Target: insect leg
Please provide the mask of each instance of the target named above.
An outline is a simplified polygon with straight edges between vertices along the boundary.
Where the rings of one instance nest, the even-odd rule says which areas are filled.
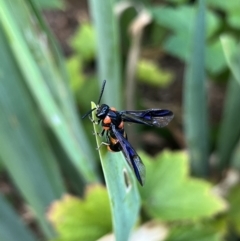
[[[101,142],[99,146],[97,146],[96,150],[99,150],[103,144],[104,145],[109,146],[110,144],[106,142]]]
[[[94,132],[93,131],[93,135],[97,135],[101,137],[104,135],[105,131],[105,129],[103,129],[100,133]]]
[[[92,119],[90,115],[88,117],[92,123],[97,124],[99,124],[101,121],[101,119],[100,119],[96,121]]]

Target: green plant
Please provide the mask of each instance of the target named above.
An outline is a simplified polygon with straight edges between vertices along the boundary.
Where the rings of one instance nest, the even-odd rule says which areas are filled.
[[[217,195],[209,180],[213,180],[221,187],[233,175],[229,172],[226,179],[220,182],[211,175],[210,155],[218,155],[214,174],[219,178],[227,168],[239,168],[239,127],[238,106],[240,102],[238,95],[240,75],[237,67],[239,55],[235,37],[223,36],[221,45],[214,41],[216,30],[219,25],[219,18],[205,9],[204,0],[199,0],[199,7],[181,7],[182,1],[171,1],[177,4],[175,12],[168,8],[153,8],[148,1],[131,3],[131,7],[140,6],[150,11],[153,21],[166,24],[166,28],[174,30],[177,46],[183,39],[182,30],[186,32],[186,37],[192,44],[185,44],[181,50],[183,56],[188,55],[186,69],[184,94],[184,129],[187,141],[187,151],[164,151],[153,158],[143,152],[138,152],[146,166],[147,174],[145,187],[139,187],[132,172],[121,153],[109,153],[103,148],[98,151],[106,183],[106,188],[95,184],[101,182],[100,174],[95,167],[94,144],[89,145],[87,136],[77,113],[64,64],[64,59],[59,51],[55,41],[45,24],[35,2],[29,0],[12,2],[4,0],[0,0],[0,45],[2,60],[0,66],[0,108],[1,112],[0,125],[0,158],[3,172],[7,172],[20,194],[22,205],[26,203],[30,206],[43,239],[60,241],[95,240],[112,231],[118,241],[126,241],[137,222],[144,232],[145,236],[151,241],[150,228],[145,226],[150,222],[158,230],[159,240],[210,240],[222,241],[226,237],[232,241],[231,236],[240,236],[239,227],[239,183],[233,189],[231,184],[226,190],[220,187],[214,189],[225,193],[224,198]],[[90,0],[90,9],[96,30],[96,39],[90,26],[85,30],[92,40],[96,40],[99,77],[99,82],[108,79],[108,87],[103,101],[117,107],[121,107],[122,92],[121,75],[121,52],[119,48],[118,25],[113,9],[119,1],[108,0],[103,3],[97,0]],[[232,74],[229,83],[224,110],[224,118],[221,122],[220,133],[217,139],[217,147],[210,148],[208,115],[206,99],[207,94],[205,66],[206,58],[204,45],[206,39],[204,29],[209,29],[207,35],[209,42],[213,37],[214,53],[218,52],[219,47],[223,47],[224,59],[216,63],[210,61],[213,69],[222,70],[223,63],[227,63]],[[0,197],[0,240],[25,240],[34,241],[38,238],[21,220],[12,206],[11,197]],[[85,83],[86,77],[77,75],[75,70],[92,60],[95,53],[94,46],[90,42],[88,52],[74,41],[80,51],[68,63],[72,75],[75,80],[73,90],[82,81],[82,91],[79,98],[91,92],[96,100],[96,84],[92,81],[92,86]],[[185,25],[186,21],[183,17],[183,13],[190,17],[193,23],[187,33]],[[169,14],[180,21],[170,23],[164,14]],[[213,20],[210,26],[206,27],[205,15]],[[96,135],[97,147],[103,139]],[[131,240],[139,240],[135,231]],[[84,61],[78,64],[79,56],[83,57]],[[99,126],[94,125],[95,132],[99,132]],[[65,194],[74,191],[75,197]],[[189,176],[193,173],[202,179]],[[82,195],[86,185],[88,191]],[[86,38],[79,34],[84,43]],[[162,13],[161,20],[158,11]],[[180,25],[182,18],[184,26]]]
[[[52,201],[61,197],[65,190],[64,180],[59,168],[65,166],[64,171],[70,182],[79,182],[76,191],[81,191],[81,187],[86,183],[97,182],[98,174],[94,169],[95,161],[85,136],[84,130],[80,126],[72,95],[67,84],[67,77],[62,57],[53,38],[42,19],[38,9],[33,1],[18,1],[12,2],[1,0],[0,5],[0,32],[1,38],[0,42],[1,54],[4,59],[0,66],[1,72],[0,101],[1,117],[0,124],[1,162],[24,199],[31,207],[46,238],[51,238],[55,235],[53,230],[46,218],[45,211]],[[9,231],[8,236],[12,241],[17,234]],[[16,227],[11,226],[11,230],[19,230],[19,222],[15,222]],[[74,172],[70,176],[68,171],[74,168]],[[5,226],[3,218],[1,225]],[[24,241],[24,236],[18,238]],[[0,209],[4,209],[4,204]],[[8,214],[12,215],[10,210]]]

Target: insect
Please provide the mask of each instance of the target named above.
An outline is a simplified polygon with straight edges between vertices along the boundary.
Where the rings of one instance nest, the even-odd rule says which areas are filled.
[[[117,152],[122,151],[127,162],[133,170],[137,179],[142,186],[144,185],[145,175],[145,167],[141,159],[127,139],[127,135],[124,129],[124,123],[127,122],[148,125],[148,126],[163,127],[167,125],[174,117],[173,113],[169,110],[159,109],[151,109],[135,111],[118,111],[114,108],[110,108],[107,104],[100,104],[101,99],[103,94],[106,83],[106,80],[104,80],[99,98],[96,107],[87,112],[82,118],[88,116],[91,121],[96,124],[101,124],[103,129],[101,133],[97,134],[101,136],[105,135],[108,142],[102,142],[98,149],[103,144],[107,145],[109,151]],[[96,116],[99,120],[95,121],[89,115],[96,109]]]

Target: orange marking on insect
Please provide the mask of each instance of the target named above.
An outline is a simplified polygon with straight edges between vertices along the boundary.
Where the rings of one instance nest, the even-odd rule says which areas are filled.
[[[113,139],[110,135],[109,139],[110,137],[110,142],[114,144],[114,145],[118,143],[118,140],[114,138]]]
[[[108,116],[106,116],[103,121],[104,124],[110,124],[111,122],[111,118]]]
[[[122,120],[118,127],[119,129],[123,129],[124,125],[123,121]]]

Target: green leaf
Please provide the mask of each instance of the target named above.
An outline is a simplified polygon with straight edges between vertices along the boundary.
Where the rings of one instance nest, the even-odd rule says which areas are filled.
[[[239,14],[240,8],[239,3],[238,1],[238,6],[231,11],[228,15],[227,17],[227,21],[230,26],[239,30],[240,28],[240,18]]]
[[[239,139],[240,129],[239,118],[240,98],[239,94],[240,88],[240,73],[239,69],[240,57],[239,47],[234,38],[230,36],[224,35],[221,39],[222,46],[224,51],[227,63],[231,71],[234,78],[230,78],[227,89],[224,106],[223,117],[220,130],[217,146],[218,157],[219,159],[217,163],[217,169],[223,170],[229,166],[231,157],[236,144]],[[232,128],[234,125],[234,129]]]
[[[143,59],[139,61],[137,67],[137,74],[136,72],[137,77],[140,81],[145,82],[154,86],[165,87],[170,86],[168,85],[172,83],[174,77],[172,73],[159,68],[156,63],[153,62],[149,60],[145,60]]]
[[[167,7],[155,7],[152,11],[153,17],[159,25],[171,30],[174,33],[167,37],[163,44],[163,48],[168,52],[187,62],[191,57],[192,50],[191,47],[191,39],[196,28],[195,24],[194,26],[197,11],[195,7],[185,6],[181,6],[177,8]],[[206,68],[212,73],[218,73],[224,69],[225,65],[225,60],[219,45],[219,40],[217,39],[212,43],[208,44],[206,48],[206,52],[208,59],[210,56],[210,60],[205,63]],[[219,26],[220,22],[217,16],[213,12],[206,10],[206,35],[209,39],[215,33]],[[212,60],[214,57],[214,61]],[[174,21],[171,20],[174,19]]]
[[[188,45],[192,35],[195,29],[195,24],[194,24],[197,13],[197,10],[195,6],[188,6],[184,5],[182,6],[177,7],[179,8],[167,7],[155,7],[151,9],[152,15],[155,21],[161,26],[173,31],[174,33],[179,34],[185,33],[185,44]],[[220,25],[220,21],[214,13],[210,11],[206,11],[207,25],[206,33],[207,37],[211,37],[216,31]]]
[[[71,45],[75,51],[79,58],[80,58],[84,61],[89,61],[93,60],[96,55],[96,35],[93,26],[89,23],[83,23],[79,28],[76,33],[72,38],[70,41]]]
[[[208,71],[213,74],[216,74],[221,72],[227,68],[227,64],[222,47],[221,43],[219,39],[216,40],[210,43],[206,46],[206,63],[205,65]]]
[[[89,241],[94,241],[112,230],[111,219],[111,214],[109,201],[107,191],[103,186],[97,185],[88,186],[83,200],[69,195],[65,195],[62,199],[54,202],[51,206],[48,213],[48,217],[51,222],[55,228],[57,232],[59,237],[53,241],[76,241],[80,240]]]
[[[0,64],[0,108],[1,112],[0,125],[0,143],[1,149],[0,153],[1,159],[15,184],[27,202],[31,205],[47,236],[52,237],[53,233],[51,228],[45,218],[44,212],[49,204],[55,199],[59,198],[64,191],[63,183],[57,163],[47,139],[46,132],[41,122],[40,114],[37,109],[30,93],[24,82],[22,75],[17,66],[7,42],[7,39],[0,27],[0,42],[1,56],[5,59]]]
[[[63,9],[64,5],[64,4],[63,0],[33,0],[37,6],[38,5],[41,9],[53,9],[57,8],[59,9]]]
[[[239,71],[240,57],[239,44],[237,44],[236,39],[235,39],[232,37],[227,35],[223,35],[222,37],[221,35],[221,40],[222,46],[227,63],[233,75],[240,85],[240,69]]]
[[[206,80],[204,64],[205,64],[205,8],[202,1],[200,1],[199,10],[197,17],[195,21],[195,31],[192,37],[192,53],[186,68],[184,82],[184,93],[183,97],[184,105],[184,126],[187,146],[190,154],[192,171],[195,175],[202,176],[207,176],[209,171],[209,164],[208,160],[209,150],[208,123],[207,104],[207,98]]]
[[[238,234],[239,236],[240,234],[240,211],[239,207],[240,199],[240,190],[239,185],[236,185],[230,192],[230,193],[227,198],[229,202],[229,206],[230,208],[228,213],[227,214],[227,219],[229,223],[234,229]]]
[[[190,51],[189,44],[186,44],[186,35],[183,31],[182,33],[176,34],[169,37],[168,38],[163,44],[163,48],[169,53],[185,61],[187,61],[190,57],[191,49]],[[181,46],[181,48],[178,47]]]
[[[122,153],[114,153],[108,152],[106,155],[103,146],[99,151],[100,158],[103,171],[109,196],[112,213],[112,217],[114,230],[116,241],[128,240],[131,231],[137,220],[140,207],[140,199],[137,187],[136,180],[132,170],[131,170],[123,156]],[[104,140],[100,139],[100,137],[96,135],[97,146],[99,147]],[[94,129],[95,133],[100,133],[98,126],[94,124]],[[96,122],[96,116],[95,118],[96,111],[93,112],[93,117]],[[92,109],[97,106],[92,102]]]
[[[240,19],[239,14],[240,8],[239,1],[237,0],[226,1],[218,0],[206,0],[207,4],[211,6],[209,7],[217,8],[224,12],[226,14],[226,18],[227,22],[231,27],[239,29],[240,27]]]
[[[168,241],[193,241],[191,240],[198,241],[222,241],[224,240],[223,235],[221,232],[212,227],[209,227],[209,225],[197,224],[193,224],[195,225],[187,225],[178,227],[174,227],[171,231],[169,237],[165,240]]]
[[[167,0],[167,2],[178,4],[181,4],[187,1],[188,0]]]
[[[225,58],[221,44],[221,43],[218,38],[205,46],[206,55],[206,59],[205,68],[212,74],[217,74],[221,72],[227,68],[226,58]],[[191,53],[191,49],[189,48],[189,44],[186,44],[186,34],[183,32],[169,37],[163,44],[164,49],[168,52],[172,54],[185,61],[189,61]],[[181,46],[181,48],[178,47]]]
[[[43,117],[49,127],[56,137],[69,159],[73,164],[78,172],[82,175],[85,182],[96,182],[98,178],[94,168],[94,158],[83,128],[81,127],[74,104],[72,95],[67,84],[67,78],[64,69],[66,68],[62,63],[61,56],[56,48],[56,44],[52,39],[45,27],[37,8],[31,2],[30,7],[21,0],[14,1],[14,4],[8,1],[0,0],[1,5],[0,14],[3,28],[8,39],[11,39],[10,44],[12,55],[20,71],[24,81],[32,95],[37,106],[40,110]]]
[[[210,6],[216,8],[218,8],[224,11],[228,11],[227,12],[231,11],[231,9],[236,8],[238,5],[239,7],[239,1],[237,0],[226,1],[218,0],[206,0],[206,3]]]
[[[224,210],[226,206],[224,201],[220,198],[214,195],[211,191],[211,185],[205,181],[188,177],[188,158],[185,152],[175,152],[165,151],[154,159],[154,160],[145,154],[140,153],[140,155],[144,161],[148,174],[146,180],[146,184],[140,191],[143,200],[144,210],[152,217],[167,221],[182,220],[194,220],[205,217],[211,217],[217,213]]]
[[[73,92],[78,96],[79,94],[78,92],[81,87],[83,84],[85,77],[83,73],[83,64],[81,59],[76,55],[74,55],[67,59],[66,64],[68,70],[70,81],[70,86]]]
[[[11,207],[2,196],[1,194],[0,197],[0,240],[3,241],[14,241],[18,240],[31,241],[35,241],[37,240],[32,233],[23,223],[18,216],[13,210]]]
[[[119,32],[116,14],[114,14],[114,7],[117,0],[105,0],[104,3],[98,0],[89,0],[90,13],[93,19],[94,27],[96,29],[97,51],[98,69],[99,85],[101,86],[103,80],[108,80],[103,99],[105,103],[109,103],[118,109],[121,109],[122,100],[121,95],[121,79],[122,81],[121,72],[120,50],[119,35],[118,37]]]
[[[179,6],[178,8],[166,7],[155,7],[151,9],[152,11],[152,15],[154,19],[159,25],[171,30],[175,32],[180,32],[184,31],[188,34],[192,28],[191,21],[189,21],[191,18],[192,22],[194,18],[194,8],[189,6]],[[174,19],[174,21],[171,20]]]
[[[240,129],[240,124],[239,120],[240,116],[239,110],[240,106],[240,97],[239,93],[240,91],[240,87],[239,82],[232,78],[231,77],[228,83],[224,106],[223,114],[223,118],[221,123],[217,145],[217,149],[218,159],[216,165],[217,169],[221,171],[225,170],[230,164],[231,157],[233,154],[234,149],[239,139]]]
[[[240,170],[240,140],[238,140],[238,142],[233,152],[233,155],[231,159],[231,166],[232,168]]]

